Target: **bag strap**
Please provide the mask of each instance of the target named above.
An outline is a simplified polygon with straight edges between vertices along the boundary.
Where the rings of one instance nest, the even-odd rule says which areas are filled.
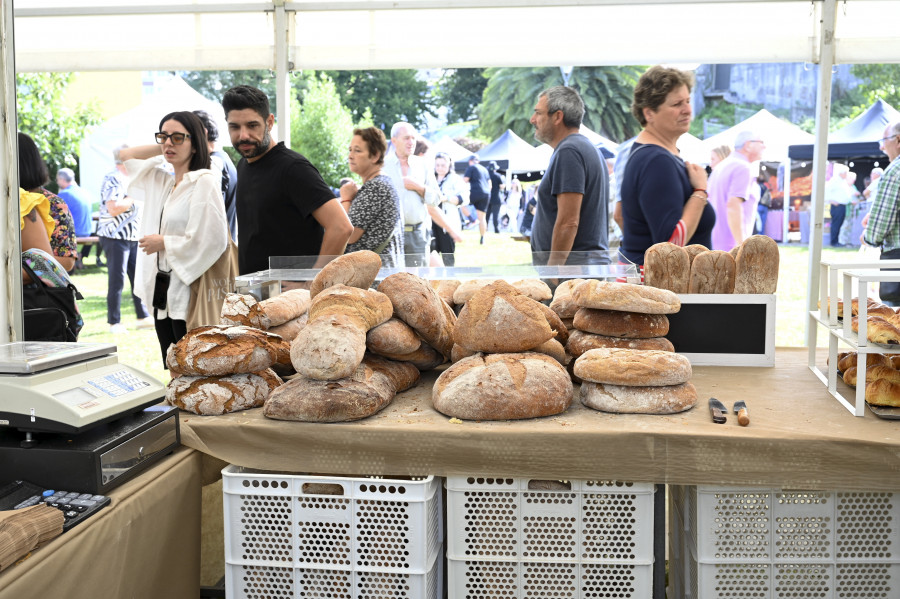
[[[34,271],[27,263],[24,259],[21,261],[22,267],[36,285],[40,288],[42,293],[52,299],[52,297],[47,292],[48,286]],[[65,288],[72,290],[76,300],[83,300],[84,298],[77,288],[70,281]]]

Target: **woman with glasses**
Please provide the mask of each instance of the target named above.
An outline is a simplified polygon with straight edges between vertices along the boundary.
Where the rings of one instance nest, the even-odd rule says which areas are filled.
[[[168,113],[161,121],[159,130],[155,135],[156,144],[121,149],[119,157],[124,163],[130,177],[129,195],[143,196],[144,205],[136,277],[136,293],[148,304],[152,304],[156,330],[164,362],[168,346],[184,337],[190,296],[190,285],[217,261],[228,246],[228,232],[221,192],[221,175],[210,170],[210,157],[204,129],[200,119],[190,111]]]
[[[439,208],[444,215],[444,219],[447,227],[441,227],[436,222],[432,224],[433,231],[432,246],[431,250],[440,253],[445,266],[455,266],[455,260],[454,254],[456,242],[462,240],[460,232],[462,228],[462,223],[460,215],[460,207],[469,203],[468,194],[468,186],[453,170],[453,161],[448,153],[440,152],[435,155],[434,170],[440,193],[440,200]]]

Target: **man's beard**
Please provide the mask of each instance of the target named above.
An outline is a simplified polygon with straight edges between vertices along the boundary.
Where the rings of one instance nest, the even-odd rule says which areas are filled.
[[[245,140],[240,141],[238,145],[252,144],[252,148],[248,150],[238,148],[239,153],[246,158],[255,158],[262,155],[267,152],[272,140],[269,132],[267,129],[263,138],[260,142]]]

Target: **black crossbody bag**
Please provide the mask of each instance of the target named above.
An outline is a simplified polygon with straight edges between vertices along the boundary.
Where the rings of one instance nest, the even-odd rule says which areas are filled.
[[[45,284],[23,260],[22,266],[34,283],[23,287],[23,317],[24,341],[33,341],[76,342],[83,324],[77,311],[76,300],[84,299],[82,295],[71,282],[65,287],[51,287]]]

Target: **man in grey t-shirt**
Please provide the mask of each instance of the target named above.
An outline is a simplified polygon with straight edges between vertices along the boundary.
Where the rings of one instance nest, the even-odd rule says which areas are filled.
[[[599,256],[588,256],[586,252],[606,250],[608,246],[608,219],[607,208],[609,193],[608,173],[599,152],[587,138],[579,133],[584,113],[584,104],[577,91],[569,87],[557,86],[544,91],[540,94],[530,122],[535,126],[535,138],[553,147],[554,151],[538,191],[538,199],[531,239],[532,252],[540,253],[532,258],[535,264],[561,265],[594,262]]]

